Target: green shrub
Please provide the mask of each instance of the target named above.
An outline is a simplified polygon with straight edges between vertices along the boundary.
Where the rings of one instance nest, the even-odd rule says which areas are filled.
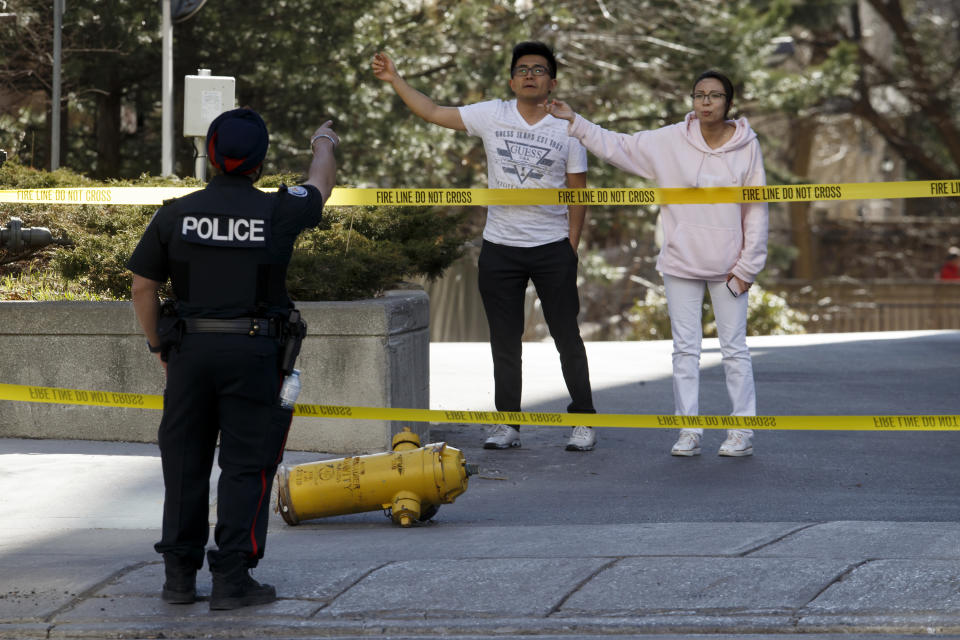
[[[328,300],[348,300],[368,297],[405,278],[420,275],[435,278],[461,254],[465,238],[457,231],[461,216],[446,215],[428,207],[336,207],[325,211],[324,222],[316,229],[301,234],[288,271],[287,288],[295,299]]]
[[[325,209],[322,224],[300,235],[288,273],[288,290],[296,300],[350,300],[375,296],[404,279],[421,275],[436,277],[459,256],[466,238],[460,229],[465,215],[426,207],[338,207]],[[0,299],[19,299],[29,288],[21,284],[14,293],[13,281],[43,274],[49,296],[60,290],[91,299],[129,299],[131,276],[125,265],[157,207],[98,204],[70,205],[3,204],[0,223],[14,216],[22,217],[24,226],[47,226],[56,237],[69,239],[66,246],[53,245],[16,256],[0,254],[0,276],[11,276],[0,289]],[[65,169],[52,173],[24,168],[13,160],[0,167],[0,189],[101,186]],[[106,186],[199,186],[197,180],[143,176],[137,180],[109,182]],[[262,178],[257,186],[270,187],[300,182],[296,174],[281,174]]]
[[[59,250],[50,261],[51,267],[66,280],[83,283],[93,292],[116,299],[129,299],[131,282],[131,275],[125,265],[138,241],[145,225],[137,225],[109,234],[94,229],[77,238],[75,246]]]
[[[807,319],[807,315],[791,309],[784,298],[762,288],[759,284],[755,283],[750,290],[748,302],[747,335],[773,335],[806,333],[803,324]],[[633,328],[630,338],[642,340],[672,339],[667,303],[662,287],[648,288],[644,301],[637,301],[631,310],[629,319]],[[708,293],[704,298],[702,318],[704,337],[716,337],[716,324]]]

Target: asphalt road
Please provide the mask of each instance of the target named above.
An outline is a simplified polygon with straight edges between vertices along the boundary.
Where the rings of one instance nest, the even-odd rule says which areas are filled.
[[[672,429],[599,428],[599,445],[593,452],[577,453],[564,451],[569,428],[523,427],[521,448],[502,451],[483,450],[484,426],[435,424],[431,438],[462,449],[468,461],[480,465],[480,475],[470,479],[470,489],[453,504],[441,507],[437,521],[491,525],[602,524],[662,522],[913,521],[947,522],[960,520],[960,433],[948,432],[804,431],[756,431],[753,458],[721,458],[715,454],[725,432],[707,429],[701,457],[679,459],[668,454],[677,432]],[[755,369],[759,413],[766,415],[960,414],[960,332],[896,332],[750,338]],[[598,410],[614,413],[673,413],[669,342],[587,343]],[[433,344],[430,405],[434,408],[493,409],[488,345],[480,343]],[[525,410],[563,411],[567,401],[555,351],[551,343],[526,343],[524,357]],[[701,413],[722,415],[729,411],[716,340],[707,340],[702,360]],[[304,526],[381,520],[381,513],[369,513],[329,519]],[[318,459],[316,454],[290,452],[287,464]]]

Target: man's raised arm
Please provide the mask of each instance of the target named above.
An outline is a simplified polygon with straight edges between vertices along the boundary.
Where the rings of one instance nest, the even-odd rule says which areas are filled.
[[[462,131],[466,130],[458,108],[438,106],[432,99],[412,87],[399,75],[392,60],[385,53],[376,53],[373,59],[372,67],[375,77],[390,84],[399,96],[413,113],[425,121],[448,128]]]

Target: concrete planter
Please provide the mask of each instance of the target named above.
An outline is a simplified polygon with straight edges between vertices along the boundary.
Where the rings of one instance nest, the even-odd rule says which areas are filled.
[[[421,408],[429,407],[429,298],[423,291],[391,291],[381,298],[348,302],[303,302],[298,305],[309,326],[298,364],[304,378],[300,403]],[[163,394],[164,375],[154,356],[148,354],[130,302],[1,302],[0,307],[0,382],[98,391]],[[44,438],[155,442],[160,413],[154,410],[0,401],[0,437]],[[361,453],[388,450],[393,433],[408,425],[425,441],[429,440],[428,424],[296,417],[287,442],[290,449],[343,453]]]

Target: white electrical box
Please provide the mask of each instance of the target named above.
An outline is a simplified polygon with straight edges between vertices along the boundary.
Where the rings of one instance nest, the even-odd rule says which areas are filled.
[[[235,78],[227,76],[212,76],[208,69],[198,69],[198,75],[185,75],[183,133],[184,137],[205,137],[210,124],[217,116],[224,112],[235,108]]]

